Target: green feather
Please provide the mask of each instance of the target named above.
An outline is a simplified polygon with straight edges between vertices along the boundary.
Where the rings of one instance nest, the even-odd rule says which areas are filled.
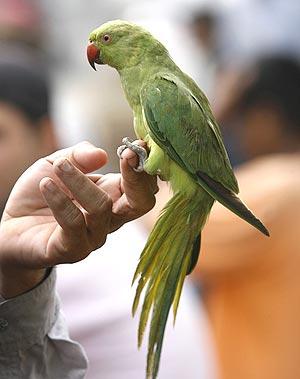
[[[165,328],[170,309],[173,303],[174,321],[175,319],[184,280],[191,263],[194,242],[205,221],[213,202],[212,198],[199,188],[192,196],[176,193],[167,204],[152,231],[141,255],[138,274],[140,287],[137,291],[133,307],[136,311],[142,289],[147,286],[140,317],[138,336],[138,344],[141,345],[143,337],[148,320],[151,315],[147,362],[147,377],[154,379],[157,375]],[[149,260],[156,263],[149,265]]]
[[[185,255],[185,256],[182,263],[182,267],[178,283],[177,285],[173,303],[173,311],[174,321],[173,323],[175,324],[177,312],[184,282],[186,275],[189,274],[189,270],[190,264],[192,260],[192,257],[193,249],[192,252]],[[198,254],[200,251],[199,249]]]

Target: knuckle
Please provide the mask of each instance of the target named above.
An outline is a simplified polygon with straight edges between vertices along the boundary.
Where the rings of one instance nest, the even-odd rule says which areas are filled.
[[[91,251],[93,251],[101,247],[105,244],[107,237],[107,232],[103,230],[99,231],[99,229],[97,234],[96,232],[90,230],[88,234],[89,234],[89,243],[88,243],[90,252]]]
[[[71,192],[78,193],[78,195],[82,196],[84,195],[85,196],[89,194],[91,184],[92,185],[94,185],[85,175],[75,168],[72,172],[71,175],[66,176],[64,182],[66,185],[71,191]]]
[[[82,213],[76,208],[75,208],[69,204],[67,205],[65,205],[64,212],[63,210],[65,222],[71,227],[74,229],[77,229],[82,227],[84,220]]]
[[[101,238],[99,242],[97,248],[98,246],[98,248],[103,246],[105,243],[107,239],[107,234]]]
[[[107,238],[107,234],[103,234],[100,238],[96,239],[98,240],[94,242],[94,248],[93,248],[94,250],[101,247],[105,244]]]
[[[75,187],[79,189],[84,188],[86,187],[87,177],[78,169],[74,166],[73,167],[73,168],[68,175],[65,176],[69,178],[67,179],[72,182]]]
[[[73,228],[77,229],[82,228],[82,227],[84,224],[84,219],[81,213],[79,212],[75,214],[74,213],[76,212],[70,212],[69,217],[69,219],[73,227]]]
[[[105,193],[101,193],[101,196],[97,197],[97,198],[94,203],[94,208],[93,206],[92,213],[95,214],[100,214],[102,215],[106,213],[111,211],[113,203],[112,200],[109,195]]]
[[[144,214],[148,212],[155,206],[156,200],[155,196],[152,196],[140,206],[139,210]]]
[[[92,191],[94,190],[95,186],[96,185],[81,172],[77,170],[75,170],[74,174],[70,180],[72,180],[71,187],[72,191],[75,191],[82,196],[87,196],[92,197],[93,195]]]

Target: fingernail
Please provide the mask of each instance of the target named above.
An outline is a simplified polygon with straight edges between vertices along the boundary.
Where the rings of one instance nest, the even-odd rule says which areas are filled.
[[[65,172],[69,172],[72,171],[73,168],[70,162],[66,159],[65,159],[58,164],[59,169],[60,169]]]

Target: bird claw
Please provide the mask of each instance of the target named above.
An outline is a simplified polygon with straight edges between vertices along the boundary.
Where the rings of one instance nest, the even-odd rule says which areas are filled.
[[[119,159],[123,159],[122,156],[122,155],[124,151],[127,147],[128,146],[122,145],[118,147],[117,150],[117,155]]]
[[[140,146],[139,147],[138,141],[134,141],[127,137],[126,137],[122,139],[122,141],[123,145],[119,146],[117,150],[117,154],[120,159],[122,159],[122,155],[125,149],[128,148],[132,151],[138,156],[139,160],[138,166],[133,171],[140,172],[144,171],[144,165],[146,160],[148,156],[146,149]]]

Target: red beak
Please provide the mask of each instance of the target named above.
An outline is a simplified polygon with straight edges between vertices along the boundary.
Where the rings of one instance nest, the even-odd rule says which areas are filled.
[[[90,42],[87,48],[87,57],[90,64],[96,72],[95,63],[97,63],[100,54],[100,50],[92,43]]]

